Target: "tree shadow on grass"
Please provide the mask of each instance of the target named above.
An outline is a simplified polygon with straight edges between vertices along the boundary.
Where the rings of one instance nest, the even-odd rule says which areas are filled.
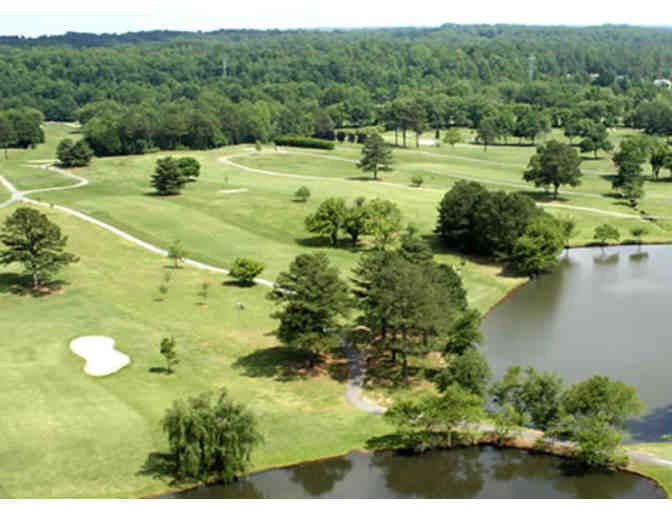
[[[295,242],[301,246],[309,248],[343,249],[353,251],[352,241],[348,238],[339,238],[336,246],[333,246],[330,239],[325,236],[314,236],[316,237],[300,238],[293,239]]]
[[[380,182],[383,180],[379,178],[375,179],[374,180],[373,176],[351,176],[346,178],[346,180],[356,181],[371,182]]]
[[[561,195],[556,198],[553,197],[553,192],[539,191],[518,191],[515,193],[527,196],[531,198],[536,202],[546,203],[553,202],[566,202],[569,200]],[[559,191],[562,193],[562,190]]]
[[[327,372],[331,378],[339,382],[345,382],[348,378],[350,370],[349,363],[347,360],[337,360],[329,363],[326,367]]]
[[[147,370],[151,373],[167,374],[171,374],[173,372],[172,371],[164,367],[152,367]]]
[[[238,359],[232,366],[243,370],[243,375],[249,377],[257,378],[261,377],[272,378],[284,382],[294,380],[302,377],[298,368],[307,366],[308,362],[306,354],[300,351],[286,347],[277,346],[269,348],[256,350],[252,353]]]
[[[48,283],[44,284],[38,289],[34,289],[32,283],[32,276],[23,274],[13,273],[2,273],[0,276],[0,294],[12,294],[20,296],[25,296],[29,295],[35,298],[39,298],[47,296],[51,294],[60,292],[63,287],[67,282],[63,280],[55,280]]]
[[[238,280],[228,280],[222,282],[222,286],[229,287],[235,287],[243,289],[254,287],[256,283],[254,282],[245,282]]]
[[[424,367],[420,367],[413,365],[409,362],[408,369],[409,383],[408,387],[404,382],[402,374],[402,364],[399,356],[396,362],[391,360],[391,358],[369,359],[367,363],[364,386],[367,387],[372,387],[394,389],[411,387],[420,379],[426,379],[427,374]]]

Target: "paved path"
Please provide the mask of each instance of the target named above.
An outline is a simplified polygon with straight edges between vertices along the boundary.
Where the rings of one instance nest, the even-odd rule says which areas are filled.
[[[14,185],[4,177],[0,175],[0,183],[6,187],[12,195],[10,199],[0,204],[0,208],[6,207],[16,202],[23,202],[35,205],[52,208],[62,211],[98,226],[122,238],[147,250],[163,256],[167,256],[167,251],[150,244],[99,220],[73,209],[27,198],[26,195],[42,192],[47,192],[72,189],[88,185],[88,179],[75,175],[68,171],[52,168],[48,164],[41,167],[47,171],[59,173],[66,177],[78,180],[77,184],[66,186],[54,187],[23,191],[17,190]],[[365,399],[362,394],[362,386],[365,373],[359,353],[348,343],[344,341],[341,346],[350,363],[350,372],[347,384],[345,397],[347,401],[358,408],[375,415],[383,415],[387,409]],[[672,468],[672,461],[656,457],[645,453],[628,450],[628,454],[633,460]],[[186,258],[183,263],[197,268],[224,274],[229,274],[228,270]],[[257,277],[254,282],[273,288],[275,283]],[[291,177],[298,177],[292,174],[281,174],[249,168],[254,172]],[[536,431],[525,431],[523,437],[532,439],[540,436]],[[485,432],[494,430],[491,425],[478,424],[478,428]],[[225,158],[220,160],[248,171],[248,167],[234,163]],[[595,209],[591,211],[610,214],[619,214]],[[563,446],[570,443],[555,443]],[[309,177],[315,179],[324,179],[317,177]]]
[[[0,181],[12,194],[12,198],[0,205],[0,209],[16,202],[22,202],[34,205],[52,208],[69,214],[106,230],[126,240],[147,250],[162,256],[167,256],[167,251],[137,238],[115,227],[76,210],[62,206],[50,204],[45,202],[27,198],[29,194],[72,189],[88,185],[88,180],[82,177],[77,176],[68,171],[51,168],[46,164],[43,169],[61,174],[66,177],[78,180],[78,184],[66,186],[46,188],[24,191],[19,191],[4,177],[0,175]],[[184,264],[190,266],[223,274],[229,274],[228,270],[200,262],[185,257]],[[273,288],[273,282],[260,278],[255,278],[254,282]]]
[[[349,360],[350,367],[350,371],[346,387],[345,399],[352,405],[362,410],[375,415],[381,415],[385,413],[387,409],[364,398],[362,394],[362,386],[365,373],[365,369],[362,366],[361,356],[349,342],[342,340],[341,347]]]
[[[318,181],[362,183],[400,188],[410,191],[445,193],[446,190],[432,188],[412,187],[407,185],[370,180],[364,181],[353,181],[346,178],[326,177],[307,175],[302,175],[258,169],[234,162],[230,158],[249,155],[249,153],[239,153],[219,158],[220,162],[236,167],[247,172],[279,177]],[[631,214],[586,207],[558,204],[538,203],[542,207],[554,207],[587,212],[614,217],[637,219],[642,219],[641,215]],[[486,184],[505,186],[523,189],[539,190],[530,185],[470,177],[433,170],[426,170],[427,172],[454,178]],[[356,162],[353,160],[310,153],[302,153],[291,151],[282,151],[279,153],[286,153],[308,155],[319,158],[336,159],[351,162]],[[602,195],[567,191],[558,191],[559,195],[563,194],[604,199]],[[647,218],[659,220],[672,220],[672,216],[647,216]],[[670,201],[662,199],[651,199],[655,200]]]

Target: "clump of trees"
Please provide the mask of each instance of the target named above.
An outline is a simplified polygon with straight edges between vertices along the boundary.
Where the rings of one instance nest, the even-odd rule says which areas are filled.
[[[9,148],[34,148],[37,144],[45,142],[45,134],[41,127],[44,117],[42,113],[34,108],[21,107],[9,109],[4,111],[0,111],[0,148],[6,149]],[[5,151],[5,159],[7,159],[7,151]]]
[[[222,389],[216,400],[211,392],[183,400],[174,400],[172,408],[168,409],[162,423],[163,430],[167,434],[171,457],[174,463],[174,474],[177,481],[229,482],[245,474],[250,464],[252,451],[265,440],[259,432],[256,418],[241,404],[234,402],[229,396],[226,390]]]
[[[7,217],[0,232],[0,241],[4,246],[5,250],[0,250],[0,264],[21,263],[32,276],[33,288],[37,289],[59,270],[69,264],[78,262],[79,258],[73,254],[65,251],[68,238],[62,234],[61,229],[49,220],[47,216],[34,209],[27,207],[20,207]]]
[[[158,159],[156,163],[155,171],[151,178],[151,183],[158,195],[174,195],[179,194],[182,188],[189,182],[195,181],[200,172],[200,165],[196,159],[188,157],[182,158],[174,158],[170,156]]]
[[[348,207],[344,198],[337,197],[330,197],[320,204],[316,212],[306,217],[304,222],[307,231],[328,236],[333,247],[338,246],[339,234],[343,231],[351,237],[353,247],[356,247],[362,235],[371,235],[377,248],[385,250],[402,228],[402,214],[397,205],[390,201],[381,199],[375,199],[368,202],[362,197],[356,199],[352,206]]]
[[[479,183],[464,181],[458,181],[449,192],[445,194],[439,205],[439,215],[435,231],[446,246],[457,249],[464,252],[499,258],[510,263],[513,269],[524,274],[534,274],[551,268],[555,263],[557,255],[561,252],[568,234],[563,223],[546,213],[534,203],[532,199],[520,193],[490,192]]]
[[[532,367],[528,367],[524,373],[519,366],[510,367],[502,378],[493,384],[490,391],[493,401],[501,409],[507,405],[510,424],[517,426],[533,425],[544,431],[546,438],[574,441],[578,447],[576,457],[578,461],[590,467],[611,466],[625,462],[624,456],[619,453],[618,448],[625,434],[623,428],[627,420],[640,414],[645,407],[633,387],[619,381],[612,381],[608,377],[597,375],[566,388],[558,375],[549,372],[539,373]]]
[[[61,166],[68,168],[73,167],[79,167],[88,166],[93,155],[93,152],[85,140],[80,140],[75,143],[71,139],[65,138],[57,145],[57,157],[60,162]]]

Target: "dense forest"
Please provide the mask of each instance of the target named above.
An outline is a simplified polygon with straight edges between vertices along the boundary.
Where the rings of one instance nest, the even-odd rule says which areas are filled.
[[[90,145],[98,155],[144,152],[153,148],[209,148],[224,144],[273,139],[281,134],[316,135],[333,139],[335,128],[379,124],[404,132],[459,125],[479,128],[484,117],[491,121],[481,131],[486,140],[513,137],[535,140],[536,133],[584,118],[605,126],[626,125],[645,129],[650,134],[671,136],[672,91],[653,82],[672,76],[672,30],[623,26],[607,26],[576,28],[499,25],[446,25],[436,28],[404,28],[319,31],[315,30],[276,31],[232,30],[198,33],[162,31],[99,35],[76,33],[38,38],[0,37],[0,111],[28,107],[41,111],[46,120],[83,121]]]

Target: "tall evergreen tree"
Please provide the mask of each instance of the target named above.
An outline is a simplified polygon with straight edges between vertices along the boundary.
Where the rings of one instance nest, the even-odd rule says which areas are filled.
[[[63,236],[59,227],[48,220],[47,216],[34,209],[26,207],[20,207],[11,215],[7,217],[0,233],[0,241],[5,245],[6,249],[0,251],[0,264],[21,263],[31,273],[33,281],[33,287],[38,288],[43,281],[62,267],[79,260],[77,256],[64,251],[67,241],[67,236]]]
[[[373,133],[367,137],[361,152],[362,156],[357,166],[365,172],[372,172],[374,180],[377,179],[377,175],[379,171],[391,171],[393,161],[391,148],[387,146],[382,136],[377,133]]]
[[[340,325],[340,319],[349,315],[351,302],[347,285],[339,276],[338,270],[329,264],[328,257],[323,252],[314,254],[301,254],[290,264],[289,271],[280,273],[268,298],[285,307],[271,315],[281,321],[276,333],[279,340],[289,346],[308,353],[311,368],[319,356],[338,344],[339,338],[336,331]]]

